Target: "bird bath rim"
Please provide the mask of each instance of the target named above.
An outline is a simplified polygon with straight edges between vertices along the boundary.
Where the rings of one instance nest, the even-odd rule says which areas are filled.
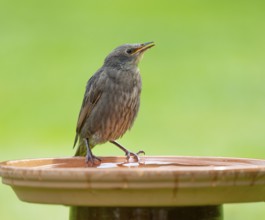
[[[101,157],[103,163],[98,167],[87,167],[84,157],[54,158],[47,158],[26,160],[8,161],[0,163],[0,173],[3,183],[11,186],[21,200],[32,202],[57,204],[87,206],[170,206],[193,205],[212,205],[233,202],[244,202],[265,201],[265,160],[238,158],[212,157],[186,157],[164,156],[144,156],[140,165],[133,163],[125,163],[125,157]],[[106,163],[108,168],[103,168]]]

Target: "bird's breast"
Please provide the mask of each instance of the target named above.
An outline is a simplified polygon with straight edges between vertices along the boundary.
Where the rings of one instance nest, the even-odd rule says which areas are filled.
[[[93,115],[97,120],[91,121],[91,130],[93,130],[94,136],[98,138],[99,142],[103,142],[117,139],[123,135],[127,130],[131,128],[136,117],[139,109],[140,103],[141,83],[141,79],[135,79],[129,81],[132,83],[127,84],[127,88],[123,82],[119,80],[119,83],[110,81],[108,86],[102,95],[96,107],[93,111]]]

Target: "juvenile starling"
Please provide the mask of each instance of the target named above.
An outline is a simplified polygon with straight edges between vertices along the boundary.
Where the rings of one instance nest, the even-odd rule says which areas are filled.
[[[77,124],[74,145],[74,147],[79,139],[79,145],[77,150],[75,156],[86,156],[86,162],[92,165],[96,163],[96,161],[100,162],[100,159],[93,155],[91,150],[95,145],[104,143],[108,141],[114,144],[124,151],[129,161],[130,156],[136,157],[135,158],[138,163],[139,159],[138,154],[143,152],[133,153],[128,150],[116,142],[115,140],[121,137],[127,130],[131,128],[139,110],[141,87],[141,76],[138,68],[138,64],[142,58],[145,51],[155,45],[152,41],[147,43],[139,44],[125,44],[120,46],[115,49],[106,57],[103,66],[87,81],[86,89]]]

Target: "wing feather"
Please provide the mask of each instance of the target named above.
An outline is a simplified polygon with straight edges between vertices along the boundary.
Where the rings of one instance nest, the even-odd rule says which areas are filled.
[[[98,82],[100,78],[101,71],[98,71],[96,74],[91,77],[87,84],[86,90],[83,101],[80,111],[77,123],[76,130],[76,134],[75,138],[74,145],[75,146],[78,140],[78,136],[85,122],[89,116],[90,116],[91,112],[99,100],[102,94],[102,89],[101,91],[99,84],[98,86]]]

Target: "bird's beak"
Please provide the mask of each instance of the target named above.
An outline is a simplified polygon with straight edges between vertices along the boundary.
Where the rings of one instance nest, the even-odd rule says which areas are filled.
[[[133,53],[133,54],[137,53],[141,53],[150,48],[154,46],[155,46],[154,42],[146,42],[148,43],[144,43],[139,46]]]

